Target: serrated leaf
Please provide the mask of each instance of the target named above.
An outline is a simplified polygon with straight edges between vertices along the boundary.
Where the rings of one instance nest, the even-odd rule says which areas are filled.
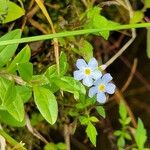
[[[17,68],[17,64],[22,63],[24,63],[29,62],[31,55],[31,51],[29,46],[27,44],[17,55],[13,60],[10,65],[9,65],[7,69],[8,71],[13,73],[14,72],[15,72]]]
[[[105,110],[103,106],[97,106],[96,109],[99,115],[103,117],[104,119],[106,116]]]
[[[49,90],[45,88],[41,87],[34,87],[33,92],[34,90],[34,99],[37,106],[39,110],[42,115],[50,124],[54,124],[56,122],[58,114],[58,107],[56,99],[53,93]]]
[[[119,112],[121,119],[124,119],[122,120],[126,119],[127,115],[127,112],[125,104],[122,102],[121,102],[119,106]]]
[[[96,142],[97,132],[95,126],[91,123],[89,121],[89,123],[86,129],[87,136],[88,136],[92,144],[96,147]]]
[[[139,118],[138,119],[138,123],[135,135],[135,137],[134,135],[137,146],[139,149],[140,150],[144,149],[144,145],[147,139],[147,135],[146,130],[144,127],[142,120]]]
[[[25,12],[23,8],[19,7],[16,3],[9,1],[8,4],[8,12],[5,19],[4,18],[3,23],[7,23],[15,20],[19,18],[25,14]]]
[[[82,126],[83,125],[88,125],[89,121],[89,118],[84,116],[80,116],[79,119],[79,120]]]
[[[33,73],[33,64],[29,62],[25,62],[27,63],[19,63],[17,66],[17,67],[19,74],[23,80],[27,81],[31,80]]]
[[[12,44],[10,45],[0,46],[0,68],[7,64],[15,53],[16,50],[18,46],[18,44]],[[11,31],[6,34],[0,38],[0,42],[1,41],[16,39],[20,39],[21,37],[21,33],[19,29],[17,29],[12,31]]]

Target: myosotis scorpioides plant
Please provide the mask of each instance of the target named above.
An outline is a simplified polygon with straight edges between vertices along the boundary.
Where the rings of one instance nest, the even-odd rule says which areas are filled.
[[[94,146],[96,146],[96,138],[98,134],[95,125],[95,123],[99,122],[99,119],[90,112],[93,108],[103,117],[105,117],[105,113],[104,108],[99,105],[105,103],[109,94],[114,94],[116,87],[112,82],[112,76],[108,73],[101,73],[109,66],[103,65],[98,66],[97,60],[91,55],[87,57],[86,55],[80,54],[84,59],[78,59],[76,63],[77,70],[73,72],[73,77],[67,74],[69,64],[68,63],[66,54],[62,51],[59,58],[60,66],[60,74],[57,73],[57,68],[55,64],[49,67],[42,73],[38,75],[33,73],[33,64],[29,62],[31,55],[31,51],[29,45],[26,46],[13,58],[15,52],[19,43],[24,43],[42,40],[46,40],[51,39],[58,38],[58,40],[64,37],[74,36],[88,34],[100,35],[107,39],[109,35],[109,31],[128,29],[134,28],[149,27],[150,23],[130,24],[124,25],[120,25],[113,22],[106,22],[110,23],[110,27],[105,24],[100,28],[98,28],[99,22],[95,22],[94,17],[95,16],[97,21],[107,21],[100,15],[100,11],[99,7],[94,7],[86,14],[90,21],[89,24],[86,24],[84,29],[80,30],[57,33],[46,35],[37,36],[33,37],[21,38],[21,34],[20,30],[15,30],[8,33],[0,38],[0,45],[1,55],[0,65],[1,69],[0,76],[1,102],[2,100],[1,108],[2,112],[0,112],[1,116],[7,116],[6,120],[1,121],[5,123],[14,126],[26,126],[25,117],[24,104],[30,100],[33,92],[34,101],[38,109],[43,117],[48,123],[53,124],[59,119],[58,114],[58,107],[73,103],[74,105],[73,107],[64,109],[62,114],[64,118],[68,118],[67,119],[64,124],[69,124],[69,117],[75,118],[73,122],[75,125],[77,118],[81,124],[86,126],[86,131],[87,135]],[[59,93],[59,90],[64,92],[66,94],[70,93],[74,95],[69,100],[71,101],[65,101],[64,95]],[[90,43],[87,44],[87,40],[82,43],[90,51]],[[99,103],[94,103],[97,101]],[[5,93],[5,96],[2,94]],[[120,56],[118,55],[116,58]],[[145,133],[143,136],[145,137]]]

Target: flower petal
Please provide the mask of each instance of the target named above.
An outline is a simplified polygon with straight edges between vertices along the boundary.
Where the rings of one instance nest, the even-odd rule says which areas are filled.
[[[107,93],[112,94],[115,92],[116,86],[112,83],[108,83],[106,87],[106,91]]]
[[[96,70],[92,72],[92,78],[96,80],[100,78],[101,78],[102,74],[101,71],[97,70]]]
[[[84,77],[84,75],[82,71],[78,70],[76,71],[74,71],[73,76],[74,74],[74,79],[78,80],[82,80]]]
[[[97,94],[97,100],[98,102],[103,104],[104,103],[106,102],[106,96],[104,92],[101,92]]]
[[[84,59],[78,59],[76,63],[76,65],[78,69],[82,69],[88,66],[87,65],[87,64]]]
[[[91,58],[88,64],[89,67],[93,68],[97,68],[98,67],[98,63],[96,59],[95,58]]]
[[[93,85],[93,81],[92,78],[88,77],[85,77],[83,80],[83,84],[87,86],[88,87],[92,86]]]
[[[102,79],[100,78],[96,80],[95,80],[93,84],[97,86],[102,83],[103,83]]]
[[[92,98],[97,92],[97,88],[96,87],[92,87],[89,89],[89,93],[88,96]]]
[[[110,82],[113,78],[112,77],[109,73],[107,73],[103,75],[102,80],[106,83]]]

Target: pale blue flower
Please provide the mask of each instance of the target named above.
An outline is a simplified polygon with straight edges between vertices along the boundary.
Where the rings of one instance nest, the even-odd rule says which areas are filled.
[[[106,101],[106,97],[107,93],[109,94],[113,94],[115,91],[116,87],[113,83],[109,82],[112,80],[112,76],[108,73],[105,74],[101,77],[103,78],[100,78],[94,82],[94,86],[89,89],[89,97],[94,97],[92,96],[96,95],[97,101],[100,103],[105,103]]]
[[[99,79],[102,75],[101,71],[98,70],[98,63],[95,58],[91,58],[89,62],[87,64],[84,59],[78,59],[76,63],[76,65],[79,70],[74,71],[74,78],[77,80],[83,80],[83,84],[87,86],[88,87],[92,86],[94,81],[92,80],[96,80]]]

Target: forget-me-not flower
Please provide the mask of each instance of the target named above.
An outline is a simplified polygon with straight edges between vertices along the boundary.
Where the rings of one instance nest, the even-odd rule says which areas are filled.
[[[96,95],[97,101],[100,103],[105,103],[106,101],[106,96],[107,92],[109,94],[113,94],[115,91],[116,87],[113,83],[109,82],[112,80],[112,76],[108,73],[107,73],[102,76],[103,77],[94,82],[94,86],[89,89],[89,97],[94,97],[92,96]]]
[[[92,86],[94,81],[92,80],[96,80],[99,79],[102,75],[101,71],[98,70],[98,63],[95,58],[91,58],[89,62],[87,64],[84,59],[78,59],[76,63],[76,65],[79,70],[74,71],[74,78],[77,80],[83,80],[83,84],[87,86],[88,87]]]

